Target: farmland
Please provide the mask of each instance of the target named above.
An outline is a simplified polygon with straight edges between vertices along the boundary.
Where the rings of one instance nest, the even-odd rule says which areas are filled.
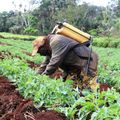
[[[0,79],[4,76],[7,81],[7,85],[9,80],[13,90],[14,86],[17,91],[21,96],[19,99],[20,103],[22,100],[23,106],[20,110],[20,105],[16,102],[17,106],[13,101],[11,104],[10,100],[7,104],[15,105],[13,109],[7,109],[14,115],[10,118],[16,117],[20,118],[17,113],[20,113],[24,119],[24,117],[27,113],[29,117],[32,117],[32,119],[36,119],[33,110],[39,112],[35,112],[41,114],[45,113],[46,114],[50,113],[54,116],[55,120],[64,120],[67,118],[69,120],[119,120],[120,118],[120,86],[120,60],[119,58],[120,54],[120,50],[119,45],[108,45],[100,47],[95,47],[100,45],[100,38],[95,41],[94,42],[93,50],[99,55],[98,76],[98,82],[107,84],[112,88],[107,91],[100,92],[99,90],[94,91],[90,92],[90,91],[86,89],[81,91],[76,87],[75,89],[73,86],[73,81],[69,80],[62,82],[62,78],[55,80],[52,75],[51,77],[36,74],[37,69],[44,58],[38,55],[31,57],[32,45],[32,41],[35,37],[33,36],[30,38],[26,36],[18,36],[16,35],[10,36],[10,34],[2,33],[1,35],[6,37],[0,39]],[[0,104],[1,111],[0,112],[0,118],[4,119],[8,117],[8,111],[2,108],[3,106]],[[6,94],[1,94],[0,103],[4,100]],[[15,108],[17,112],[16,116],[14,114]],[[0,87],[3,84],[0,80]],[[13,92],[17,95],[18,93]],[[57,115],[61,112],[62,114]],[[23,101],[24,98],[24,103]]]

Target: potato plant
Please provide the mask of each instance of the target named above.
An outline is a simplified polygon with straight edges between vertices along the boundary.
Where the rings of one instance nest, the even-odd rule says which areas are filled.
[[[98,47],[102,47],[107,48],[105,47],[116,48],[120,48],[120,38],[106,37],[95,37],[93,41],[93,45]]]
[[[94,47],[94,50],[98,53],[99,57],[98,72],[98,78],[99,82],[103,83],[107,83],[112,86],[118,89],[120,89],[120,58],[119,60],[120,52],[119,53],[120,49],[110,48],[100,48]]]
[[[0,43],[4,43],[7,45],[0,46],[0,51],[2,55],[3,53],[3,56],[11,58],[17,57],[21,59],[28,60],[32,61],[38,64],[41,63],[44,57],[41,56],[37,54],[35,57],[32,57],[25,54],[25,52],[29,53],[30,55],[32,52],[32,42],[30,41],[17,40],[9,39],[0,39]]]
[[[5,60],[0,62],[1,65],[0,70],[1,74],[2,74],[9,77],[8,78],[18,86],[18,89],[22,95],[26,98],[32,98],[36,104],[44,105],[48,107],[53,106],[53,107],[60,106],[69,106],[69,104],[73,104],[77,97],[79,97],[79,94],[74,91],[73,92],[72,85],[72,81],[69,80],[63,83],[61,79],[57,80],[48,78],[50,77],[38,75],[34,70],[30,69],[24,61],[17,59],[7,59]]]
[[[3,32],[0,32],[0,36],[1,34],[4,38],[8,39],[12,39],[19,40],[17,39],[25,40],[29,40],[27,41],[31,40],[30,41],[35,39],[37,36],[23,35],[15,34]]]
[[[88,116],[90,116],[92,120],[101,120],[104,118],[105,120],[120,119],[120,113],[119,115],[120,105],[120,94],[115,91],[114,89],[106,91],[101,93],[98,91],[89,92],[86,94],[83,93],[84,97],[81,97],[79,93],[79,89],[74,89],[72,86],[72,81],[68,80],[66,82],[62,82],[61,78],[60,80],[50,79],[49,77],[36,74],[36,72],[28,67],[25,61],[20,60],[15,58],[16,59],[7,59],[3,61],[0,61],[1,66],[0,69],[0,74],[7,76],[17,87],[17,88],[20,92],[25,98],[29,98],[33,100],[35,104],[35,106],[39,108],[39,107],[43,106],[49,109],[53,109],[63,113],[71,120],[86,120]]]

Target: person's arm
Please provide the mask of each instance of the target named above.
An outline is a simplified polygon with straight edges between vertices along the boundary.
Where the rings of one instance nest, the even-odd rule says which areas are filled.
[[[45,70],[47,65],[49,64],[51,56],[50,58],[50,56],[46,56],[45,59],[40,66],[39,71],[38,69],[38,74],[42,74]]]
[[[71,47],[70,48],[69,44],[66,44],[58,40],[59,41],[55,40],[57,41],[53,41],[51,45],[52,52],[52,56],[49,63],[46,68],[44,72],[43,73],[47,75],[50,75],[54,73],[59,66],[63,61],[63,59],[64,59],[66,54],[67,54]]]

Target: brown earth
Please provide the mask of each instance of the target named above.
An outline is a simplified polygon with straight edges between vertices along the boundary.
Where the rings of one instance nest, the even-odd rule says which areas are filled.
[[[100,86],[100,92],[104,91],[108,91],[107,90],[112,88],[112,86],[107,85],[109,84],[101,83]]]
[[[32,56],[32,54],[24,50],[22,50],[23,53],[29,56]]]
[[[10,46],[12,45],[5,43],[1,43],[0,41],[0,46]]]
[[[0,76],[0,120],[65,120],[67,119],[63,114],[55,112],[56,111],[49,111],[44,108],[42,108],[36,109],[33,104],[32,100],[27,100],[22,97],[16,89],[15,85],[14,85],[10,82],[9,81],[6,77],[2,76]],[[35,69],[39,67],[41,65],[39,64],[35,64],[35,63],[31,61],[27,61],[28,65],[30,68]],[[51,76],[49,77],[53,78],[57,78],[56,79],[61,77],[62,76],[62,72],[59,70],[58,70]],[[108,90],[109,86],[105,84],[100,84],[100,91],[104,91]],[[4,59],[3,53],[2,55],[0,52],[0,59]],[[30,56],[30,53],[28,53],[24,51],[24,53],[25,53]],[[87,119],[89,120],[89,118]]]
[[[15,90],[16,86],[12,84],[14,83],[9,82],[9,81],[6,77],[2,76],[0,76],[0,120],[66,120],[66,118],[63,114],[59,113],[56,112],[51,110],[52,111],[49,111],[44,108],[40,108],[39,110],[34,107],[33,104],[32,100],[27,100],[22,97],[17,90]]]
[[[0,38],[6,38],[4,36],[0,35]]]

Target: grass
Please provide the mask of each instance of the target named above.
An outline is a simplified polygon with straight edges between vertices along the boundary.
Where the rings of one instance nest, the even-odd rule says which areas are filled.
[[[96,51],[99,56],[98,72],[99,82],[106,83],[107,83],[117,88],[118,89],[120,89],[120,58],[119,60],[120,52],[120,48],[107,48],[97,47],[92,48],[95,50],[93,51]]]
[[[44,57],[43,57],[38,54],[35,56],[34,57],[26,55],[25,52],[29,53],[30,54],[31,54],[33,49],[32,46],[32,41],[17,40],[11,39],[0,39],[0,42],[3,43],[9,44],[10,45],[0,46],[0,52],[4,54],[10,54],[8,53],[12,54],[8,56],[11,57],[11,56],[14,57],[20,57],[22,59],[29,60],[34,62],[38,64],[41,63]]]
[[[116,48],[120,48],[120,38],[106,37],[97,37],[93,39],[93,45],[95,46],[102,47],[107,48],[105,47]]]
[[[26,40],[30,41],[28,40],[34,40],[37,36],[23,35],[15,34],[3,32],[0,32],[0,36],[1,34],[4,38],[9,39],[15,39]]]

